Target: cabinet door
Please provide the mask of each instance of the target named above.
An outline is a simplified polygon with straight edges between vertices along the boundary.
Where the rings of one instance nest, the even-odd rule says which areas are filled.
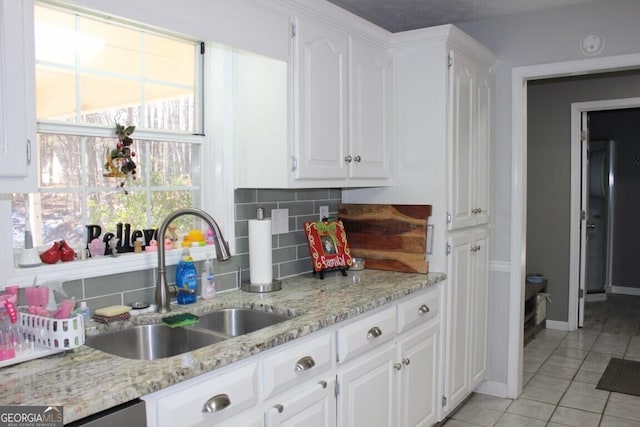
[[[350,55],[350,118],[349,151],[347,155],[351,165],[350,172],[350,178],[391,178],[390,166],[391,128],[389,121],[390,115],[388,110],[391,104],[389,86],[390,79],[389,72],[389,57],[388,50],[356,37],[352,37]]]
[[[0,177],[5,178],[0,184],[0,192],[30,192],[37,191],[35,161],[36,136],[35,131],[35,65],[33,31],[33,21],[34,7],[33,0],[0,0],[0,173]]]
[[[400,415],[400,425],[410,427],[425,427],[433,425],[437,420],[438,415],[439,391],[439,353],[440,349],[439,342],[439,322],[435,320],[402,335],[398,341],[398,359],[402,365],[402,379],[399,407]]]
[[[338,403],[338,426],[343,427],[397,426],[397,389],[398,373],[394,367],[395,346],[392,341],[383,347],[365,354],[344,365],[338,372],[337,376],[339,385]]]
[[[472,59],[466,55],[452,50],[449,87],[450,108],[449,112],[450,128],[451,135],[449,147],[451,164],[450,171],[451,175],[450,184],[450,210],[451,220],[449,224],[449,229],[456,229],[473,225],[473,182],[474,178],[473,163],[474,121],[475,99],[475,65]]]
[[[296,99],[294,110],[298,113],[295,118],[295,134],[296,162],[294,173],[295,179],[345,179],[348,175],[348,164],[344,161],[347,154],[347,71],[348,39],[346,35],[326,24],[322,24],[308,19],[298,19],[295,25],[294,50],[294,92]]]
[[[476,80],[477,84],[476,95],[476,103],[475,122],[476,126],[473,162],[474,172],[474,200],[473,205],[475,210],[474,219],[474,224],[479,225],[488,223],[490,214],[490,166],[491,132],[491,76],[488,70],[481,67],[477,67],[476,72]]]
[[[446,365],[445,394],[447,401],[446,405],[448,410],[455,408],[467,395],[469,391],[469,311],[471,295],[472,265],[473,246],[472,233],[464,232],[449,238],[448,243],[450,247],[449,262],[449,274],[447,280],[448,295],[447,300],[447,307],[446,356],[445,361]]]
[[[488,259],[489,245],[488,230],[484,228],[476,228],[467,231],[459,232],[448,238],[451,251],[449,258],[448,297],[447,305],[448,315],[445,364],[446,363],[445,395],[447,398],[446,411],[452,410],[486,378],[488,279]]]
[[[474,389],[486,378],[487,350],[487,322],[488,300],[488,265],[489,243],[488,231],[485,229],[475,231],[474,236],[472,255],[472,276],[473,280],[471,289],[470,320],[470,389]]]
[[[285,427],[294,426],[317,427],[335,427],[336,421],[335,377],[328,377],[323,380],[299,386],[286,396],[273,399],[274,403],[265,415],[266,427]]]

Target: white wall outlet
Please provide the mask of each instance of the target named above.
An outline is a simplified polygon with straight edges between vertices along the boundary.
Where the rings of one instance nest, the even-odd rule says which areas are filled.
[[[327,206],[320,206],[319,209],[319,220],[324,220],[322,219],[328,218],[329,214],[329,207]]]
[[[289,213],[288,209],[271,209],[272,230],[272,234],[283,234],[289,232]]]

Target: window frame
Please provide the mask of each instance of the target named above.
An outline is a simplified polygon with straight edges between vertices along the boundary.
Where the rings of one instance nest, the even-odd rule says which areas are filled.
[[[227,130],[232,128],[231,106],[232,77],[229,71],[229,50],[215,42],[207,41],[200,44],[206,53],[200,56],[202,63],[197,68],[201,74],[199,91],[201,96],[195,96],[200,111],[199,118],[203,134],[183,134],[184,142],[200,141],[200,207],[216,219],[234,255],[235,243],[233,168],[233,135]],[[0,245],[0,276],[5,285],[10,284],[26,285],[32,283],[36,274],[40,282],[52,280],[68,281],[113,274],[116,261],[118,273],[157,268],[157,253],[125,254],[117,259],[106,257],[99,259],[25,268],[15,266],[20,252],[12,249],[11,225],[12,211],[10,195],[0,195],[0,218],[5,218],[7,241]],[[136,138],[159,138],[162,132],[136,128]],[[192,253],[195,260],[204,260],[212,251],[211,247],[193,248]],[[167,266],[179,262],[180,250],[173,250],[166,253]],[[103,12],[90,10],[89,15],[109,19],[121,20]],[[171,34],[172,30],[162,30],[140,23],[139,29],[145,28],[157,32]],[[86,125],[66,124],[77,131]],[[172,32],[182,38],[198,40],[191,36]],[[75,12],[87,10],[70,7],[65,9]],[[113,129],[105,127],[104,131],[112,137]],[[42,2],[55,7],[55,2]],[[219,87],[216,94],[211,88]],[[177,141],[176,134],[172,134],[172,139]],[[31,89],[35,92],[35,80]],[[32,63],[35,72],[35,57]],[[87,126],[95,131],[97,127]]]

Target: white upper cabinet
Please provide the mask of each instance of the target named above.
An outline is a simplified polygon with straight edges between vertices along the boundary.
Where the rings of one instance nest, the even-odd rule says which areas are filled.
[[[391,176],[391,154],[389,97],[390,79],[389,55],[387,47],[354,34],[350,34],[310,18],[298,18],[295,23],[294,58],[295,133],[294,138],[295,156],[294,174],[296,180],[330,180],[326,184],[344,186],[389,185]]]
[[[296,146],[294,173],[296,179],[344,179],[348,177],[348,110],[347,92],[348,88],[348,37],[345,33],[310,19],[297,18],[294,24],[294,48],[295,148]]]
[[[449,119],[451,123],[450,153],[451,165],[450,169],[449,226],[450,230],[488,223],[489,219],[490,103],[490,76],[488,70],[472,57],[459,50],[452,49],[449,54],[450,72],[450,91],[451,113]]]
[[[282,8],[281,13],[290,14],[290,57],[287,61],[271,58],[259,60],[272,71],[265,73],[253,66],[244,70],[240,68],[246,61],[235,61],[234,116],[235,188],[291,188],[389,186],[392,179],[391,72],[388,42],[382,29],[371,34],[361,28],[363,24],[344,13],[332,10],[307,11]],[[326,7],[318,4],[319,9]]]
[[[33,20],[34,9],[33,0],[0,0],[0,193],[29,192],[37,191],[36,174],[35,166],[36,162],[35,99],[34,91],[35,71]]]
[[[364,39],[352,36],[351,40],[350,63],[350,140],[348,157],[350,168],[349,178],[364,179],[378,179],[391,178],[391,153],[390,96],[390,71],[388,50]]]

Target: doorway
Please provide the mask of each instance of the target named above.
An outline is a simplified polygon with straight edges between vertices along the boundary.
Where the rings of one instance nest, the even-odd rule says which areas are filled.
[[[528,83],[536,79],[546,79],[554,77],[606,72],[614,70],[640,69],[640,54],[634,54],[602,58],[593,58],[564,62],[517,67],[512,69],[511,80],[511,173],[510,249],[508,330],[507,375],[506,397],[516,398],[522,390],[522,331],[521,326],[523,319],[522,300],[524,293],[524,280],[526,273],[527,236],[526,231],[527,219],[527,149],[528,141],[527,132],[529,127],[527,109]],[[568,319],[577,319],[577,303],[575,308],[569,307]],[[569,296],[573,298],[573,293],[577,294],[577,288],[569,287]],[[579,218],[579,211],[571,212],[572,220]],[[576,327],[564,321],[565,328]],[[570,282],[578,283],[576,278],[568,278]]]
[[[579,170],[572,170],[573,182],[580,181],[580,187],[573,186],[571,192],[572,206],[579,206],[581,214],[577,228],[573,227],[573,237],[571,243],[572,266],[577,269],[571,275],[579,277],[578,292],[574,294],[577,299],[569,299],[569,305],[577,305],[577,327],[585,327],[585,314],[589,307],[599,307],[591,302],[606,301],[610,293],[640,295],[638,286],[634,255],[628,256],[624,251],[633,253],[640,231],[635,215],[627,213],[640,204],[635,185],[636,175],[640,180],[640,156],[636,166],[634,155],[640,155],[636,140],[637,124],[640,119],[640,98],[625,98],[572,104],[572,164],[580,164]],[[574,176],[580,174],[579,180]]]

